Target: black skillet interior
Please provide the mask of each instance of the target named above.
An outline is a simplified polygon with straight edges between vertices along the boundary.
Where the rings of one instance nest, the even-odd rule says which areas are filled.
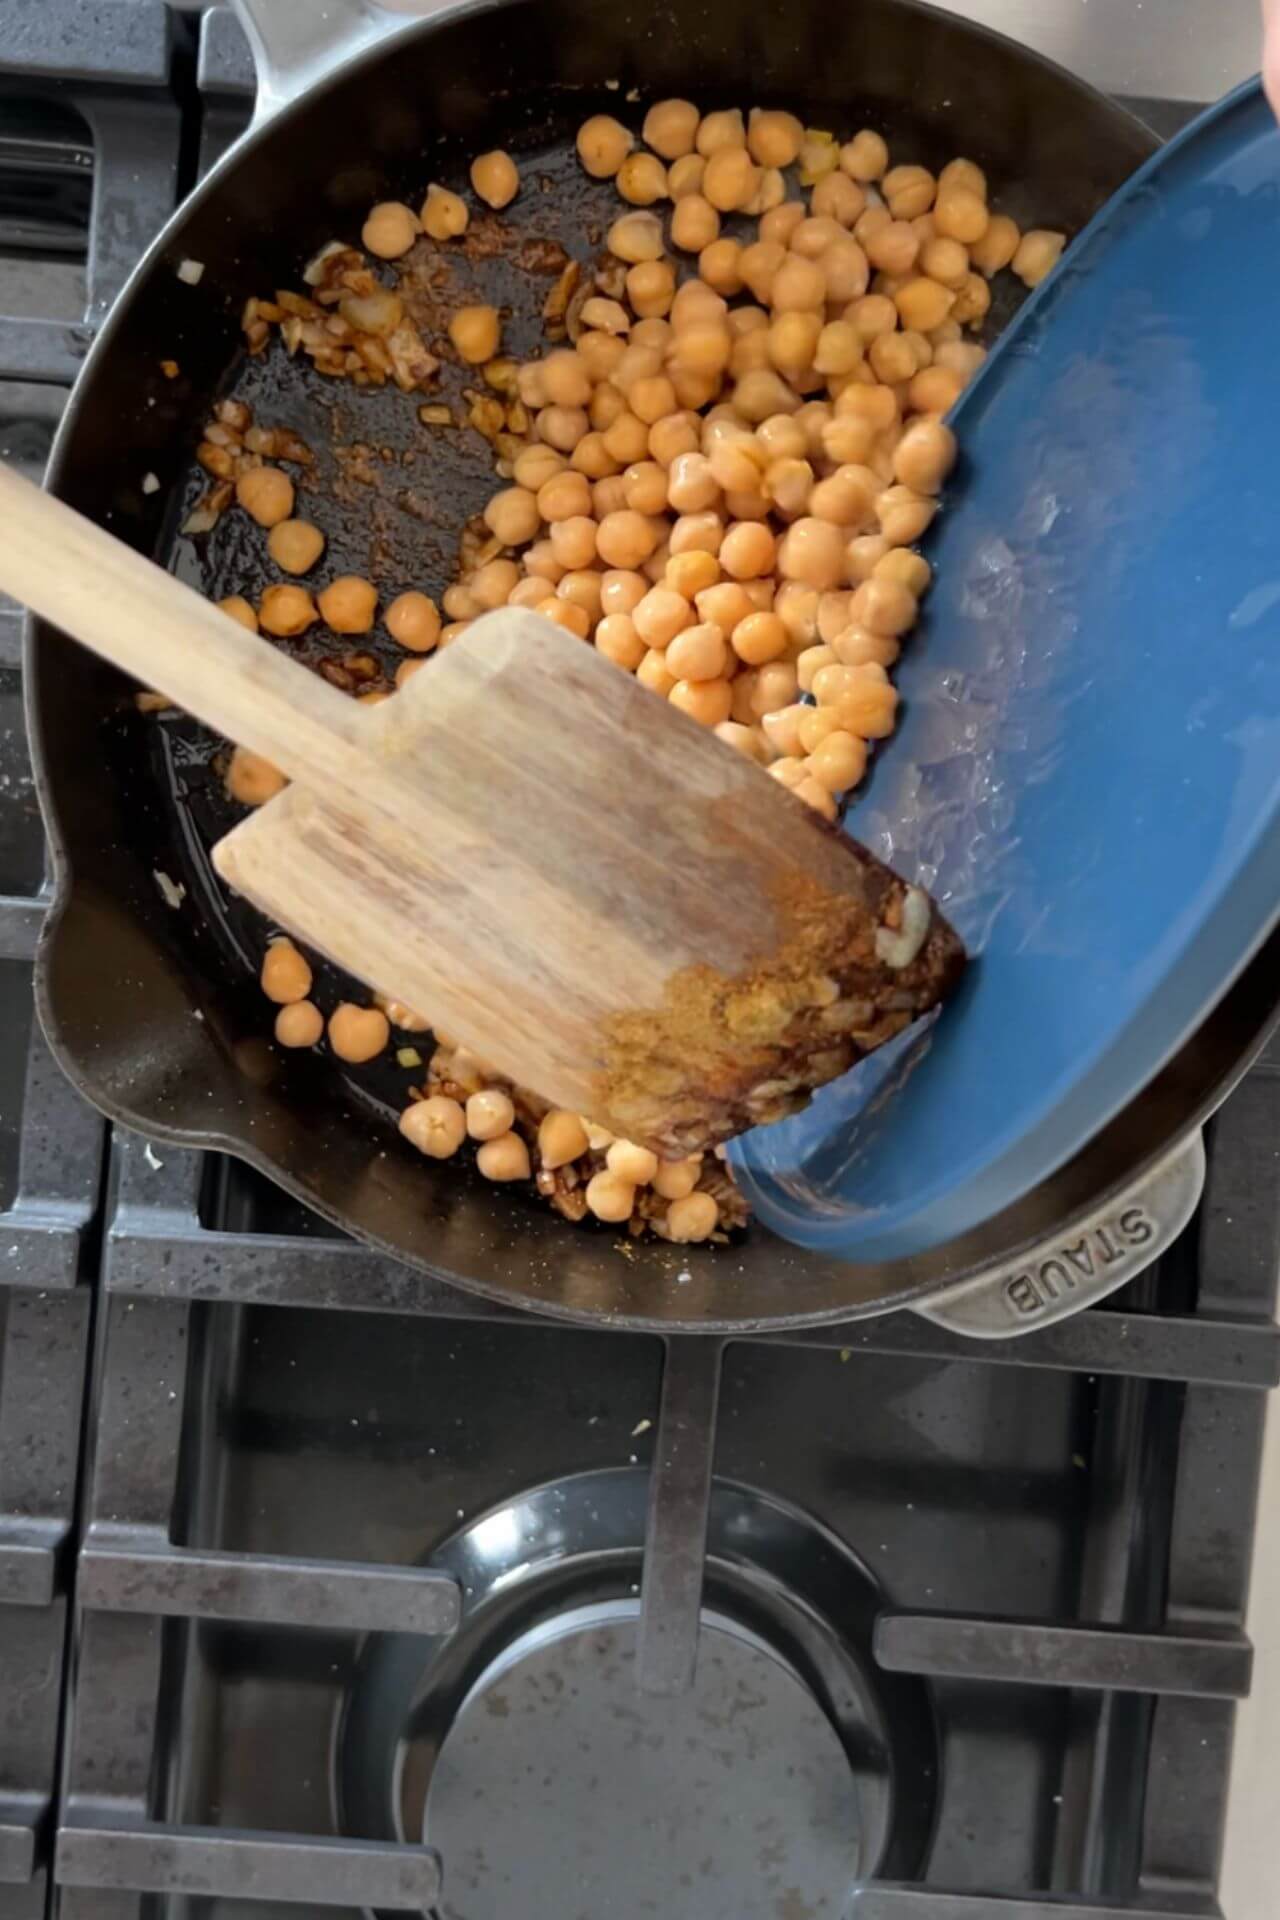
[[[264,580],[261,531],[233,512],[200,544],[176,536],[183,511],[203,484],[192,455],[213,396],[231,392],[250,401],[260,423],[293,425],[321,457],[301,507],[329,534],[322,578],[347,570],[373,576],[386,597],[411,584],[437,593],[452,576],[458,531],[493,488],[490,448],[475,433],[422,428],[413,398],[322,381],[282,354],[244,363],[238,321],[244,297],[300,284],[303,263],[330,238],[356,239],[365,209],[383,197],[418,201],[430,179],[461,186],[471,154],[501,144],[521,162],[522,195],[502,219],[529,243],[484,259],[465,254],[449,285],[448,304],[470,289],[509,308],[509,350],[532,350],[549,277],[548,238],[589,260],[617,200],[582,176],[572,156],[573,131],[589,111],[608,110],[638,125],[648,101],[674,92],[713,104],[780,104],[845,137],[864,123],[884,130],[896,157],[936,165],[962,151],[986,167],[999,203],[1024,221],[1076,230],[1156,144],[1140,124],[1037,58],[948,16],[889,0],[843,6],[699,4],[663,11],[629,0],[604,10],[586,0],[520,0],[454,13],[404,43],[352,66],[281,117],[190,200],[117,308],[74,402],[59,448],[55,485],[64,498],[209,591],[255,593]],[[951,1259],[889,1269],[845,1267],[786,1246],[757,1228],[729,1250],[619,1241],[613,1229],[571,1229],[531,1194],[492,1188],[461,1164],[427,1164],[399,1141],[388,1121],[410,1075],[388,1066],[356,1079],[318,1055],[284,1056],[267,1044],[269,1014],[255,983],[262,923],[227,900],[209,870],[207,846],[233,819],[210,763],[212,741],[186,722],[137,717],[119,676],[50,630],[40,628],[28,681],[40,776],[65,857],[62,910],[41,957],[42,1009],[64,1063],[99,1106],[139,1127],[244,1154],[332,1220],[447,1278],[544,1311],[679,1325],[754,1324],[855,1314],[964,1269]],[[167,906],[157,872],[187,889],[179,907]],[[184,258],[204,265],[194,288],[174,271]],[[339,640],[300,651],[340,653]]]

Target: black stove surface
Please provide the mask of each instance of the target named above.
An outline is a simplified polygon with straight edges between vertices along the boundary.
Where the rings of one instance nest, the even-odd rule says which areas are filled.
[[[1277,1378],[1280,1055],[1255,1067],[1210,1128],[1208,1185],[1197,1219],[1162,1261],[1108,1305],[1010,1342],[976,1345],[907,1314],[755,1342],[673,1339],[545,1326],[458,1295],[340,1238],[245,1168],[106,1132],[53,1069],[30,1016],[30,960],[45,900],[43,853],[21,726],[17,613],[0,605],[0,1920],[260,1920],[283,1911],[430,1915],[457,1920],[1078,1920],[1130,1913],[1213,1915],[1235,1700],[1248,1690],[1251,1653],[1242,1631],[1266,1390]],[[244,124],[249,69],[225,8],[196,23],[147,0],[47,0],[0,53],[0,452],[37,473],[92,326],[177,193]],[[1182,112],[1150,104],[1161,132]]]

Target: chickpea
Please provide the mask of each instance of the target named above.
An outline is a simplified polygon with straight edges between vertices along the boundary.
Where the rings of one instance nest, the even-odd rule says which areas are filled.
[[[821,311],[826,297],[826,282],[822,269],[815,261],[793,256],[784,261],[779,267],[772,281],[770,300],[776,314],[794,311]]]
[[[602,435],[627,408],[626,398],[612,382],[606,382],[596,387],[587,410],[591,427]]]
[[[797,458],[783,458],[772,461],[765,471],[763,489],[766,498],[776,513],[788,520],[798,517],[805,511],[814,483],[814,471],[808,460]]]
[[[397,596],[387,608],[384,623],[390,635],[399,644],[419,654],[433,650],[438,641],[441,625],[440,614],[434,602],[422,592],[410,591]]]
[[[700,512],[682,513],[673,526],[669,538],[670,553],[678,554],[693,550],[701,550],[718,556],[724,533],[724,520],[714,508]]]
[[[320,592],[317,603],[321,617],[336,634],[361,634],[369,632],[374,623],[377,607],[377,593],[373,585],[359,576],[341,576]]]
[[[698,128],[695,143],[697,152],[706,158],[725,148],[743,148],[747,145],[746,129],[743,116],[739,109],[714,111],[703,117]]]
[[[666,1221],[667,1235],[672,1242],[682,1244],[702,1242],[709,1238],[715,1230],[719,1220],[718,1204],[712,1195],[696,1190],[681,1198],[672,1199],[668,1208]]]
[[[962,285],[970,270],[968,249],[955,239],[939,237],[929,240],[920,250],[920,264],[924,275],[955,292]]]
[[[919,276],[908,281],[897,293],[895,303],[904,328],[916,329],[925,333],[944,322],[955,303],[956,295],[952,290],[925,276]]]
[[[452,620],[468,620],[477,616],[480,611],[480,604],[473,594],[467,581],[455,581],[443,593],[442,600],[444,613]]]
[[[736,334],[730,354],[729,373],[736,380],[740,380],[750,373],[771,369],[769,334],[772,322],[767,322],[764,328],[755,328]]]
[[[625,485],[620,475],[616,473],[593,483],[592,490],[593,512],[598,522],[612,513],[622,511],[626,508]]]
[[[708,158],[702,181],[702,197],[718,212],[734,212],[745,208],[758,189],[761,175],[744,147],[726,146],[719,149]],[[716,232],[707,234],[707,241],[716,237]]]
[[[925,557],[907,548],[900,547],[891,549],[877,561],[872,571],[872,578],[896,580],[906,587],[919,599],[928,589],[932,581],[932,569]]]
[[[585,409],[548,405],[537,414],[537,430],[540,438],[557,450],[566,454],[571,453],[590,427],[589,417]]]
[[[515,1117],[514,1105],[508,1095],[500,1090],[491,1088],[470,1094],[465,1104],[465,1131],[471,1138],[482,1142],[500,1137],[512,1129]]]
[[[895,451],[893,471],[897,481],[919,493],[934,494],[939,491],[956,458],[957,444],[954,432],[938,419],[921,419],[907,428]]]
[[[663,652],[658,649],[649,649],[636,671],[637,681],[659,697],[666,699],[676,684],[676,680],[667,669]]]
[[[985,233],[990,217],[985,198],[962,186],[950,186],[939,193],[933,211],[934,224],[938,235],[970,246],[980,241]]]
[[[535,410],[547,404],[547,397],[543,383],[543,364],[540,360],[522,363],[517,369],[516,382],[518,397],[527,408]]]
[[[518,1134],[511,1131],[481,1143],[476,1156],[477,1168],[483,1177],[494,1182],[507,1182],[528,1179],[531,1173],[530,1155],[526,1143]]]
[[[877,270],[892,275],[907,275],[914,266],[920,251],[920,243],[917,235],[907,221],[891,220],[872,233],[862,242],[867,260]]]
[[[274,1035],[278,1044],[290,1049],[314,1047],[319,1041],[324,1031],[324,1019],[319,1009],[311,1001],[304,999],[281,1006],[274,1023]]]
[[[648,590],[648,584],[643,575],[636,571],[627,569],[611,569],[602,575],[602,610],[605,615],[630,614]]]
[[[731,663],[724,637],[719,627],[711,622],[687,627],[673,639],[666,650],[667,669],[680,681],[699,682],[723,678]]]
[[[419,658],[404,661],[396,670],[394,677],[396,689],[400,688],[426,665],[425,661]],[[443,625],[438,645],[442,649],[447,648],[465,632],[470,624],[470,621],[458,621]]]
[[[866,744],[855,735],[843,730],[831,732],[813,751],[806,762],[809,774],[827,791],[833,794],[841,794],[856,786],[865,774],[867,759]]]
[[[1023,234],[1012,259],[1012,272],[1030,288],[1038,286],[1056,264],[1066,244],[1066,235],[1050,230],[1032,229]]]
[[[832,648],[823,643],[804,648],[795,661],[798,689],[804,692],[812,692],[815,678],[821,670],[837,663],[837,657]]]
[[[353,1064],[362,1064],[374,1058],[386,1048],[390,1035],[389,1023],[385,1014],[377,1007],[366,1008],[344,1001],[335,1009],[328,1022],[328,1037],[331,1048],[338,1057]]]
[[[784,168],[793,164],[799,154],[804,137],[804,126],[794,115],[781,111],[753,108],[750,113],[746,141],[751,156],[760,166]]]
[[[557,586],[556,597],[567,600],[585,611],[593,627],[601,617],[601,588],[602,574],[598,569],[589,566],[567,572]]]
[[[622,476],[627,507],[645,515],[654,515],[662,512],[668,504],[668,477],[665,469],[652,459],[631,464]]]
[[[811,371],[822,327],[821,316],[815,312],[782,312],[769,329],[768,346],[770,362],[779,372],[798,382]]]
[[[535,610],[545,618],[585,641],[590,635],[591,620],[586,611],[571,601],[553,595],[539,603]]]
[[[767,303],[771,300],[774,278],[788,258],[787,250],[780,242],[759,240],[744,248],[740,256],[739,265],[743,282],[758,302]]]
[[[918,603],[913,593],[899,581],[873,575],[871,579],[862,583],[855,592],[850,608],[853,620],[874,634],[897,638],[910,629],[918,615]]]
[[[760,369],[743,374],[738,380],[734,389],[733,404],[742,418],[752,424],[756,424],[776,413],[797,410],[800,404],[799,398],[781,377],[770,369]]]
[[[693,609],[683,596],[666,587],[654,586],[645,594],[632,611],[632,617],[637,632],[650,649],[665,650],[678,634],[694,624]]]
[[[551,352],[542,363],[542,383],[547,403],[570,407],[585,407],[591,398],[592,378],[586,365],[571,348]]]
[[[289,938],[278,938],[268,945],[261,968],[260,983],[267,998],[281,1005],[304,1000],[310,995],[313,975],[309,963]]]
[[[553,475],[539,489],[536,498],[537,510],[542,520],[551,524],[579,515],[590,514],[591,496],[589,481],[581,473],[567,470]]]
[[[697,594],[695,602],[700,621],[713,623],[728,637],[756,611],[744,587],[738,582],[722,581],[702,590]]]
[[[491,359],[498,353],[501,337],[501,323],[496,309],[485,304],[461,307],[450,319],[448,327],[449,336],[455,348],[464,361],[470,364],[480,364]]]
[[[540,523],[536,495],[528,487],[520,485],[503,489],[489,500],[483,511],[483,517],[491,532],[506,546],[522,545],[536,536]]]
[[[322,531],[307,521],[289,518],[278,522],[270,530],[267,543],[269,556],[282,571],[293,574],[301,574],[310,570],[320,558],[325,546],[325,537]]]
[[[264,590],[258,607],[258,618],[261,629],[267,633],[279,637],[296,637],[306,631],[318,616],[316,606],[310,593],[305,588],[289,585],[273,585]]]
[[[936,193],[936,182],[932,174],[922,166],[907,165],[892,168],[883,176],[882,189],[885,200],[893,219],[908,220],[931,211]]]
[[[252,606],[243,596],[233,595],[224,598],[215,603],[221,611],[250,632],[257,632],[259,624],[257,614]]]
[[[617,190],[623,199],[636,206],[647,207],[668,197],[667,170],[655,155],[641,151],[635,151],[628,154],[619,167],[616,178]]]
[[[775,709],[761,718],[760,725],[771,751],[775,754],[793,758],[798,757],[801,753],[798,729],[800,721],[813,710],[797,703]]]
[[[782,620],[772,611],[754,611],[735,625],[730,636],[732,648],[737,657],[749,666],[758,667],[778,658],[788,650],[789,634]]]
[[[583,325],[589,329],[597,329],[611,336],[624,336],[629,330],[632,321],[626,310],[618,301],[600,296],[594,296],[583,303],[580,316]]]
[[[685,100],[674,98],[655,103],[647,112],[642,129],[643,140],[666,161],[673,161],[693,151],[700,118],[698,107]]]
[[[717,738],[734,751],[763,765],[768,757],[767,745],[761,732],[750,724],[737,722],[731,719],[721,723],[713,730]]]
[[[519,583],[520,573],[515,561],[505,558],[498,558],[479,566],[470,579],[471,591],[481,611],[490,611],[507,604],[510,594]]]
[[[606,1153],[606,1164],[609,1172],[621,1181],[635,1187],[649,1184],[657,1173],[660,1163],[656,1154],[632,1142],[618,1139],[609,1146]]]
[[[646,654],[647,647],[636,631],[629,614],[608,614],[600,619],[594,634],[594,643],[598,651],[618,667],[629,672],[635,672]]]
[[[668,195],[674,203],[690,194],[700,192],[707,161],[696,153],[679,157],[671,166],[668,173]]]
[[[660,1162],[652,1178],[652,1184],[656,1192],[668,1200],[680,1200],[692,1193],[700,1175],[703,1155],[697,1154],[687,1159],[675,1162],[667,1161]]]
[[[989,278],[1014,262],[1022,237],[1016,223],[1007,215],[991,213],[985,232],[970,246],[969,253],[972,266]]]
[[[272,529],[292,515],[295,499],[295,488],[289,477],[277,468],[263,466],[246,470],[237,478],[235,489],[237,501],[259,525]]]
[[[731,718],[732,695],[729,681],[721,677],[699,680],[677,679],[668,696],[669,702],[705,728],[713,728]]]
[[[570,457],[570,464],[573,471],[591,483],[616,475],[618,471],[618,464],[610,454],[602,431],[592,431],[582,437]]]
[[[845,173],[838,170],[828,174],[814,186],[810,199],[811,212],[813,216],[832,219],[845,228],[851,228],[866,207],[866,196],[861,186]]]
[[[793,791],[808,778],[806,769],[801,759],[788,756],[777,761],[767,769],[770,776],[782,785]]]
[[[684,252],[699,253],[718,238],[720,227],[720,218],[715,206],[700,193],[690,193],[678,201],[672,214],[670,232],[672,245]]]
[[[778,547],[778,566],[783,578],[797,580],[822,592],[838,586],[843,578],[844,542],[839,527],[823,519],[807,516],[794,522]]]
[[[629,1219],[634,1208],[635,1187],[607,1170],[594,1175],[585,1188],[586,1203],[591,1213],[602,1222],[620,1223]]]
[[[754,715],[762,719],[770,713],[795,702],[799,690],[796,667],[788,662],[776,660],[757,669],[751,699],[751,708]]]
[[[846,311],[845,318],[866,345],[897,327],[898,315],[894,302],[882,294],[870,293],[855,300]]]
[[[624,508],[617,512],[607,514],[600,522],[596,532],[596,550],[607,567],[631,570],[639,567],[653,552],[658,542],[652,523],[646,513],[630,508]]]
[[[437,1159],[448,1159],[456,1153],[467,1135],[467,1120],[462,1105],[455,1099],[442,1095],[433,1095],[410,1104],[400,1116],[399,1130],[410,1143],[426,1156]],[[483,1095],[472,1097],[484,1099]]]
[[[459,236],[466,231],[469,221],[469,211],[460,196],[448,189],[434,183],[429,186],[419,217],[422,228],[433,240],[440,242]]]
[[[588,1150],[588,1138],[585,1126],[580,1116],[570,1111],[552,1108],[545,1114],[539,1124],[537,1145],[540,1163],[545,1170],[553,1171],[570,1163]]]
[[[839,163],[843,172],[856,182],[866,184],[880,180],[888,167],[889,155],[887,145],[882,136],[870,129],[863,129],[840,149]]]
[[[841,728],[864,740],[888,738],[895,728],[898,693],[888,681],[882,669],[870,665],[852,670],[855,682],[836,704],[835,709],[841,723]]]
[[[870,344],[867,354],[868,362],[877,379],[888,388],[909,380],[917,370],[916,358],[909,342],[902,334],[897,332],[877,336]]]
[[[935,499],[919,494],[907,486],[896,485],[886,489],[877,499],[876,508],[882,534],[891,546],[909,545],[921,538],[936,514],[937,504]]]
[[[470,173],[471,184],[478,197],[495,210],[503,209],[515,198],[519,188],[519,174],[510,156],[500,149],[479,155],[471,164]]]
[[[574,515],[553,524],[549,532],[549,539],[553,555],[559,567],[567,572],[577,570],[590,565],[597,556],[597,524],[590,515]]]
[[[768,573],[774,566],[776,543],[772,530],[763,521],[743,521],[732,524],[725,533],[718,555],[722,569],[732,579],[740,581],[758,578]]]
[[[508,598],[507,605],[535,611],[546,596],[548,583],[545,579],[537,576],[528,576],[519,582]]]
[[[706,552],[696,550],[668,557],[662,583],[692,602],[696,602],[696,597],[720,582],[721,569],[718,558]]]
[[[636,381],[631,388],[628,397],[631,412],[647,429],[676,410],[677,398],[674,386],[667,376],[659,374]],[[646,430],[644,451],[648,451],[648,438]]]
[[[690,325],[676,335],[671,351],[670,364],[673,372],[718,379],[730,362],[732,350],[732,337],[722,321]]]
[[[397,259],[409,251],[416,239],[420,230],[418,218],[408,206],[398,202],[384,202],[374,206],[362,226],[362,243],[367,251],[382,259]]]
[[[622,338],[598,332],[589,332],[580,335],[576,349],[578,357],[585,367],[592,381],[598,383],[608,381],[625,351],[625,343]]]
[[[591,177],[599,179],[615,176],[634,144],[631,133],[610,115],[596,114],[587,119],[579,129],[576,141],[578,155],[585,170]]]
[[[728,297],[740,292],[744,284],[741,269],[741,260],[744,249],[739,241],[730,237],[713,238],[700,249],[698,265],[700,280],[718,295]],[[675,237],[675,225],[673,220],[673,240]]]

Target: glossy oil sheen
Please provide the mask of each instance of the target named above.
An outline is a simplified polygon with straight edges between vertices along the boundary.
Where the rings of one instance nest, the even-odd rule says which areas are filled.
[[[932,890],[976,958],[957,1002],[937,1023],[828,1089],[804,1115],[738,1142],[734,1159],[766,1223],[801,1244],[861,1261],[913,1256],[977,1225],[1045,1180],[1150,1081],[1261,943],[1280,905],[1280,405],[1275,398],[1273,329],[1280,311],[1280,133],[1255,82],[1201,117],[1122,188],[1019,317],[953,414],[963,453],[927,551],[938,577],[897,677],[906,715],[847,825],[901,873]]]

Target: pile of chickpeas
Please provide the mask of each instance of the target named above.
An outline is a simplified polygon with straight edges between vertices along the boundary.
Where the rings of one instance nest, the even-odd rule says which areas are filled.
[[[915,544],[931,524],[957,445],[943,417],[980,366],[993,277],[1008,268],[1030,288],[1046,276],[1066,243],[1061,232],[1025,231],[991,206],[982,169],[959,157],[934,174],[919,164],[893,164],[885,138],[868,128],[844,142],[779,110],[707,112],[673,98],[648,109],[639,138],[611,114],[595,114],[578,129],[577,152],[588,175],[614,183],[622,205],[564,317],[563,343],[513,370],[529,433],[498,456],[500,478],[462,571],[437,603],[417,588],[400,593],[381,613],[386,632],[406,650],[397,686],[484,613],[506,604],[531,608],[571,631],[831,819],[895,724],[898,696],[889,676],[932,578]],[[428,1158],[449,1159],[471,1140],[480,1173],[497,1182],[532,1180],[569,1217],[645,1225],[675,1241],[706,1240],[726,1226],[725,1172],[713,1155],[672,1164],[509,1085],[470,1052],[437,1036],[425,1079],[400,1117],[403,1136]],[[318,620],[343,636],[370,633],[379,615],[375,586],[345,575],[314,594],[300,580],[323,556],[324,533],[296,515],[292,482],[261,465],[236,482],[237,502],[268,531],[268,553],[287,580],[266,588],[256,610],[237,597],[222,603],[230,615],[275,636],[296,637]],[[328,1045],[342,1060],[365,1062],[428,1023],[394,1002],[339,1006],[326,1020],[311,999],[311,967],[288,940],[269,946],[261,975],[284,1047]],[[461,195],[432,184],[420,210],[389,201],[371,209],[360,236],[366,253],[391,263],[423,244],[447,248],[465,235],[471,215]],[[452,314],[443,350],[506,390],[500,312],[471,304]],[[510,205],[522,183],[511,156],[492,151],[471,163],[472,190],[491,209]],[[254,805],[278,790],[276,770],[237,749],[227,778],[233,795]],[[422,1064],[409,1045],[396,1058]]]

